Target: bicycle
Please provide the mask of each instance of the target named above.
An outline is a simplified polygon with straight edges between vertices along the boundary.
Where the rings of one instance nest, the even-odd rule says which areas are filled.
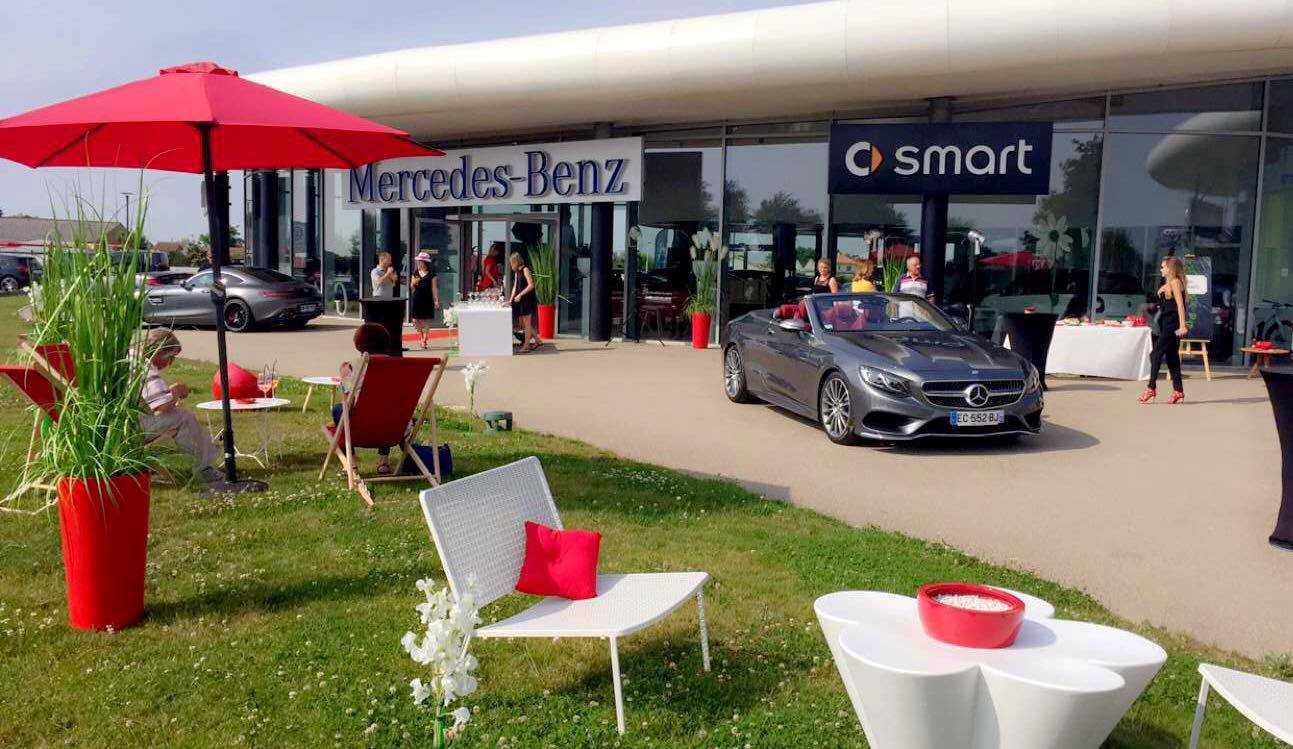
[[[1293,304],[1279,302],[1263,298],[1262,303],[1269,306],[1269,317],[1264,320],[1259,320],[1254,324],[1252,341],[1270,341],[1277,344],[1286,344],[1293,339],[1293,320],[1280,318],[1280,310],[1293,310]],[[1285,336],[1283,332],[1284,327],[1288,329],[1289,335]]]

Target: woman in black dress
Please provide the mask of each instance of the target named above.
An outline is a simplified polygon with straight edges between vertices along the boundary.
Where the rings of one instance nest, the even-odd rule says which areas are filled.
[[[438,287],[432,257],[426,252],[420,252],[415,258],[415,270],[409,279],[410,291],[410,314],[415,328],[421,337],[422,350],[428,349],[428,339],[434,320],[435,312],[440,306]]]
[[[514,323],[520,324],[524,337],[516,353],[522,353],[536,349],[542,345],[535,330],[534,317],[536,310],[535,290],[532,272],[520,253],[513,253],[509,260],[512,273],[512,288],[507,301],[511,306]]]
[[[1160,266],[1160,272],[1165,281],[1156,294],[1159,302],[1152,333],[1153,346],[1150,356],[1151,371],[1147,389],[1137,401],[1146,404],[1152,402],[1156,396],[1156,386],[1162,364],[1166,362],[1174,390],[1168,402],[1172,406],[1184,401],[1183,384],[1179,354],[1179,340],[1188,333],[1187,307],[1188,303],[1187,282],[1183,261],[1178,257],[1170,256],[1163,259]]]

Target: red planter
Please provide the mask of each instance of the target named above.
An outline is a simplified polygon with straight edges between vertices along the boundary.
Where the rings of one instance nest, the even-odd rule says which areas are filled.
[[[939,583],[922,586],[917,593],[918,614],[925,633],[934,639],[954,645],[976,648],[1004,648],[1013,644],[1023,620],[1025,605],[1018,597],[992,587],[961,583]],[[982,611],[963,608],[938,602],[934,597],[943,595],[972,595],[995,599],[1010,607],[1003,611]]]
[[[140,621],[144,612],[144,595],[151,475],[145,473],[116,476],[109,480],[62,478],[58,485],[60,522],[70,625],[79,629],[122,629]]]
[[[541,339],[548,340],[555,338],[555,317],[556,309],[555,305],[541,305],[537,305],[538,329],[538,334]]]
[[[710,313],[695,313],[691,315],[692,333],[692,347],[698,349],[705,349],[708,347],[712,317]]]

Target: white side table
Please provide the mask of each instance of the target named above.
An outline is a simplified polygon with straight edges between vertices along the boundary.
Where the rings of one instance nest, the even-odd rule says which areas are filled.
[[[1025,617],[1014,645],[1000,649],[965,648],[938,642],[923,632],[914,598],[882,592],[850,591],[829,594],[816,600],[815,609],[850,698],[872,748],[885,749],[1097,749],[1166,661],[1165,650],[1143,637],[1111,627],[1050,618],[1054,609],[1042,600],[1025,595]]]
[[[509,356],[513,354],[512,341],[512,313],[510,307],[485,305],[460,305],[453,306],[457,318],[459,355],[467,357],[480,356]]]
[[[259,411],[263,412],[289,405],[291,400],[283,398],[262,398],[252,399],[248,402],[241,402],[237,399],[230,399],[230,410],[235,412],[248,411]],[[257,462],[262,468],[266,468],[270,460],[270,438],[268,421],[262,418],[260,423],[261,429],[263,461],[258,453],[243,453],[237,450],[235,443],[235,456],[249,458]],[[222,400],[213,400],[197,403],[194,407],[207,413],[208,429],[211,430],[210,413],[222,411]],[[214,439],[219,440],[223,435],[223,428],[214,432]]]
[[[316,387],[324,387],[329,388],[330,402],[330,410],[335,404],[337,391],[341,384],[340,378],[336,376],[308,376],[300,379],[309,385],[303,402],[302,413],[306,412],[312,395]]]

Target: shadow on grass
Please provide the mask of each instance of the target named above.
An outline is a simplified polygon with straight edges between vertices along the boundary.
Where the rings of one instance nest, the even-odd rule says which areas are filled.
[[[258,584],[243,588],[214,591],[172,601],[150,602],[147,609],[149,619],[152,623],[167,625],[198,617],[213,616],[224,616],[241,613],[271,613],[308,604],[352,600],[364,600],[384,591],[404,591],[408,586],[381,571],[362,576],[326,576],[284,585]]]

